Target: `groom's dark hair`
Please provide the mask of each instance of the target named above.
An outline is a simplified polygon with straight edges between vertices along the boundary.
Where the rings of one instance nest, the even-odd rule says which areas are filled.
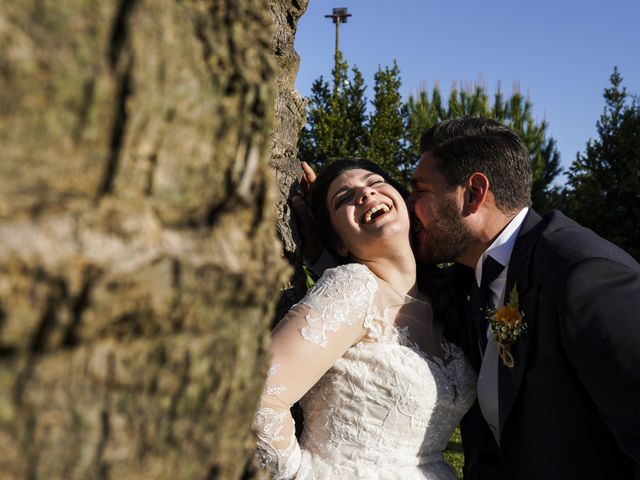
[[[423,132],[420,143],[420,154],[428,152],[436,159],[438,168],[451,188],[463,184],[469,176],[476,172],[481,172],[487,176],[497,207],[504,211],[516,211],[531,204],[532,168],[528,148],[522,139],[509,128],[493,120],[481,118],[465,118],[444,121]]]

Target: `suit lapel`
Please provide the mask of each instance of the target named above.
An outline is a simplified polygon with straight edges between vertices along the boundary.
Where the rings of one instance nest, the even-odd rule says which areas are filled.
[[[530,209],[521,227],[512,252],[508,268],[505,299],[509,299],[509,295],[515,284],[518,293],[520,310],[524,313],[524,319],[527,323],[528,329],[526,334],[510,347],[516,365],[512,368],[505,367],[499,359],[498,385],[499,413],[499,431],[502,432],[520,387],[525,369],[527,357],[536,326],[536,313],[539,287],[530,280],[530,264],[532,251],[540,235],[543,222],[540,216],[534,211]]]

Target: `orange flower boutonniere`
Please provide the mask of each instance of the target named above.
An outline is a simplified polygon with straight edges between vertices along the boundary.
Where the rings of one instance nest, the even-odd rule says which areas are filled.
[[[514,368],[515,362],[510,350],[512,345],[526,333],[527,329],[527,325],[524,319],[524,313],[519,310],[519,306],[518,293],[515,284],[509,296],[507,304],[496,310],[488,310],[489,317],[488,318],[494,338],[499,345],[499,353],[504,365],[510,368]]]

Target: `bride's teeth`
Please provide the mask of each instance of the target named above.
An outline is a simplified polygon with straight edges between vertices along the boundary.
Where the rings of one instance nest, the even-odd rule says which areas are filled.
[[[391,209],[385,204],[378,204],[373,207],[366,212],[365,213],[363,218],[365,223],[370,223],[371,221],[372,216],[377,212],[381,210],[385,213],[389,211]]]

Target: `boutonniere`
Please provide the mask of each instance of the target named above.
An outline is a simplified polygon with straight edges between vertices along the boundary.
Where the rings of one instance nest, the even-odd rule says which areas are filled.
[[[519,310],[519,302],[517,289],[515,285],[510,293],[508,301],[505,305],[498,309],[488,311],[488,318],[491,329],[495,339],[499,346],[499,353],[504,365],[510,368],[514,368],[515,362],[511,351],[511,346],[523,336],[527,330],[527,325],[524,319],[524,313]]]

